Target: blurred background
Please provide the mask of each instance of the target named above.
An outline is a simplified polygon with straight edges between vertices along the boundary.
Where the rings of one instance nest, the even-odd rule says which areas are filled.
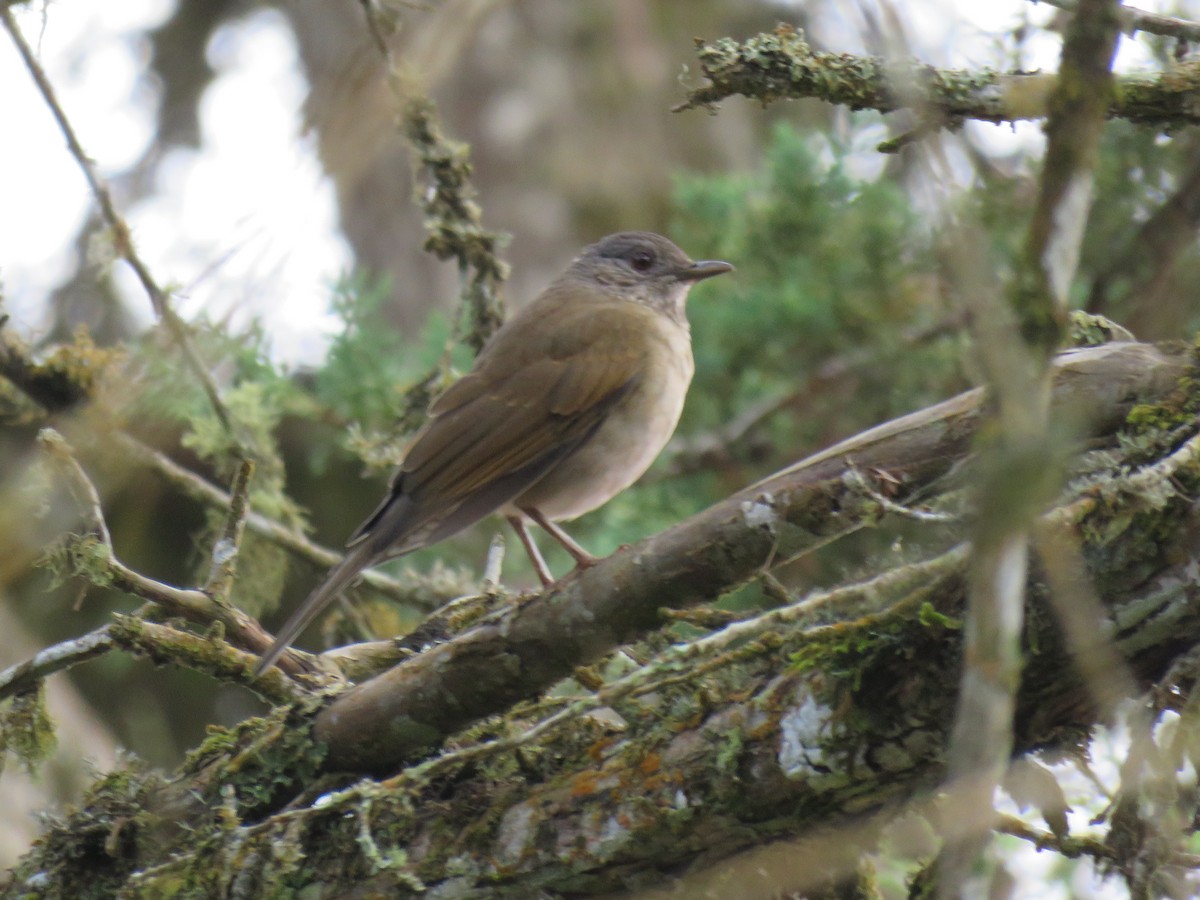
[[[1025,2],[806,3],[639,0],[443,0],[424,7],[399,5],[394,57],[438,104],[445,132],[469,145],[485,226],[508,234],[509,307],[534,295],[584,245],[612,231],[649,228],[669,235],[694,257],[728,258],[739,272],[699,288],[690,301],[698,374],[677,439],[643,484],[582,521],[572,533],[601,555],[663,528],[785,464],[872,424],[949,396],[974,382],[959,309],[940,278],[938,231],[966,214],[984,225],[999,278],[1019,247],[1035,193],[1041,124],[964,124],[921,151],[882,156],[875,146],[915,125],[902,114],[853,113],[812,101],[760,105],[730,98],[717,113],[669,111],[700,78],[692,38],[745,37],[792,22],[821,50],[914,57],[937,66],[1031,71],[1057,67],[1059,12]],[[337,548],[379,499],[400,435],[393,430],[407,390],[454,347],[459,271],[425,253],[409,152],[396,126],[396,104],[358,4],[132,1],[114,6],[65,1],[13,11],[133,229],[136,244],[185,317],[201,325],[205,357],[263,440],[257,507]],[[154,316],[127,268],[110,264],[88,189],[10,42],[0,39],[0,275],[6,327],[44,354],[81,334],[129,356],[117,414],[126,429],[207,478],[227,484],[228,456],[202,424],[212,417],[170,350],[146,335]],[[1187,338],[1200,312],[1195,230],[1200,182],[1196,136],[1111,123],[1106,134],[1095,206],[1076,292],[1079,305],[1114,318],[1145,339]],[[0,864],[13,859],[37,828],[26,812],[69,799],[124,747],[157,766],[174,766],[212,723],[231,724],[261,709],[251,694],[115,653],[50,681],[61,746],[54,764],[31,783],[12,765],[0,781]],[[0,393],[0,477],[10,563],[0,568],[0,668],[90,629],[139,601],[33,567],[52,519],[33,440],[45,417],[8,391]],[[100,486],[118,554],[132,567],[177,586],[201,582],[218,516],[102,448],[84,463]],[[307,592],[320,572],[260,540],[234,599],[270,624]],[[780,573],[796,589],[819,585],[946,537],[900,529],[845,541]],[[478,575],[492,530],[486,525],[397,566],[460,571],[463,585]],[[1119,71],[1157,70],[1177,63],[1173,42],[1142,35],[1121,41]],[[381,610],[376,628],[385,634],[415,620],[419,610]],[[508,554],[506,581],[518,587],[534,583],[518,552]],[[304,645],[354,636],[326,623]],[[749,589],[730,603],[768,603]]]

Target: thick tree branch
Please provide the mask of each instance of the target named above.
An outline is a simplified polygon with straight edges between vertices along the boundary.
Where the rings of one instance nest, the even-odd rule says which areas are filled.
[[[711,42],[697,41],[697,51],[708,85],[692,90],[675,111],[706,107],[737,94],[765,104],[785,99],[815,98],[854,109],[872,109],[885,113],[906,107],[912,97],[921,97],[919,112],[924,119],[936,114],[947,125],[970,119],[994,122],[1044,118],[1059,77],[1046,73],[1006,73],[944,69],[910,60],[901,61],[818,51],[809,46],[801,31],[782,25],[772,34],[760,34],[740,43],[727,38]],[[1109,117],[1166,127],[1200,123],[1200,65],[1186,64],[1164,74],[1119,76],[1105,114]]]
[[[870,430],[785,470],[663,533],[621,551],[595,567],[572,575],[549,591],[502,611],[458,639],[431,647],[395,669],[342,695],[316,718],[316,735],[329,745],[328,766],[362,771],[386,768],[422,752],[473,721],[541,691],[571,672],[662,624],[659,609],[685,607],[713,600],[763,569],[872,523],[878,515],[878,505],[846,476],[849,461],[864,471],[881,470],[897,485],[898,503],[927,488],[967,457],[981,415],[979,390]],[[1086,433],[1102,432],[1120,422],[1138,397],[1163,397],[1174,385],[1184,361],[1140,344],[1116,344],[1066,353],[1059,361],[1055,393],[1056,414],[1080,418]]]
[[[359,891],[399,895],[432,888],[518,897],[537,890],[581,894],[615,891],[720,860],[722,871],[740,873],[744,896],[764,867],[798,892],[847,875],[890,817],[932,815],[927,791],[942,779],[955,698],[946,688],[959,670],[965,590],[963,553],[944,570],[896,587],[890,604],[815,625],[801,617],[777,620],[748,641],[731,640],[703,662],[704,678],[673,683],[665,671],[652,692],[610,690],[607,698],[624,723],[584,716],[531,742],[519,738],[539,723],[538,710],[521,709],[457,740],[464,749],[485,737],[515,738],[494,754],[449,752],[438,765],[421,765],[384,782],[322,780],[315,776],[303,714],[277,714],[231,746],[227,735],[196,756],[173,784],[114,779],[101,785],[84,809],[55,829],[13,873],[9,894],[38,877],[69,897],[84,883],[150,894],[182,883],[209,895],[276,890],[353,881]],[[1139,467],[1113,450],[1103,478],[1093,470],[1046,519],[1047,527],[1071,529],[1084,544],[1089,576],[1100,586],[1116,647],[1141,685],[1172,674],[1174,662],[1200,639],[1193,537],[1197,526],[1194,499],[1179,486],[1200,484],[1200,439],[1191,418],[1160,458]],[[1027,599],[1026,662],[1015,722],[1015,752],[1073,745],[1099,713],[1084,679],[1072,676],[1071,660],[1052,617],[1045,614],[1046,587],[1035,575]],[[1063,374],[1059,389],[1103,406],[1127,407],[1146,348],[1112,347],[1108,357],[1088,351],[1089,363]],[[111,835],[119,823],[121,837],[106,854],[81,855],[72,834]],[[292,793],[271,791],[288,773],[306,789],[286,810],[271,814]],[[771,866],[769,841],[787,839],[779,851],[803,866]],[[1111,859],[1116,849],[1087,843],[1082,852]],[[909,430],[891,427],[881,439],[884,451]],[[1003,821],[999,825],[1033,838],[1045,837]],[[749,846],[757,848],[743,858],[725,859]],[[931,421],[922,438],[935,445]]]

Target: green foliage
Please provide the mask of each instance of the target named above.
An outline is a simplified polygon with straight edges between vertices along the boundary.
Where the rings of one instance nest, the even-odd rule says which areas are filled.
[[[93,535],[66,534],[44,548],[37,563],[49,573],[51,587],[59,587],[74,579],[82,579],[91,584],[102,587],[111,584],[111,552],[105,544]]]
[[[121,415],[137,424],[171,425],[179,430],[179,442],[212,466],[218,480],[229,484],[240,460],[238,443],[253,457],[256,467],[249,489],[250,508],[291,528],[307,528],[304,510],[288,495],[284,463],[275,436],[281,421],[287,413],[308,413],[303,396],[288,373],[269,359],[269,336],[257,322],[237,334],[223,326],[203,320],[192,326],[198,353],[218,376],[224,402],[232,419],[236,442],[218,419],[206,394],[190,371],[180,363],[178,349],[155,334],[141,342],[133,357],[141,373]],[[242,560],[236,592],[239,604],[254,613],[276,605],[284,584],[286,555],[282,550],[248,534],[242,549]],[[224,528],[225,515],[209,510],[206,526],[195,538],[194,578],[202,582],[212,562],[207,553]]]
[[[286,374],[269,359],[268,337],[257,322],[237,334],[223,325],[202,319],[191,326],[198,354],[216,374],[240,440],[259,461],[276,456],[271,435],[295,389]],[[184,429],[183,442],[204,458],[231,472],[236,451],[216,418],[209,401],[194,375],[180,361],[179,350],[158,331],[149,333],[134,350],[134,364],[141,370],[136,389],[127,400],[125,414],[129,420],[176,424]]]
[[[39,679],[34,686],[0,702],[0,772],[3,771],[6,752],[10,752],[19,760],[30,775],[34,774],[39,764],[48,758],[55,748],[57,743],[52,721],[46,709],[45,701],[44,682]]]
[[[420,425],[430,400],[453,379],[452,362],[469,367],[470,359],[464,348],[452,347],[452,327],[448,317],[432,312],[420,335],[410,338],[389,323],[383,312],[383,303],[391,294],[386,282],[370,283],[361,278],[347,277],[336,286],[331,305],[344,324],[331,343],[324,366],[315,374],[315,397],[334,418],[349,423],[347,447],[374,469],[388,469],[399,458],[404,440]]]
[[[692,404],[690,423],[707,426],[726,421],[762,397],[801,387],[831,355],[865,352],[867,363],[854,374],[868,378],[880,371],[879,384],[890,384],[894,372],[885,368],[887,355],[895,353],[899,329],[932,323],[945,313],[927,287],[932,265],[928,236],[900,188],[888,180],[860,181],[847,175],[839,157],[824,165],[808,140],[787,126],[777,127],[761,170],[747,175],[681,177],[678,182],[679,217],[675,231],[692,253],[729,259],[739,270],[716,283],[692,304],[697,358],[696,403]],[[898,398],[886,390],[878,403],[870,401],[875,392],[863,392],[871,408],[861,410],[869,418],[893,408]]]

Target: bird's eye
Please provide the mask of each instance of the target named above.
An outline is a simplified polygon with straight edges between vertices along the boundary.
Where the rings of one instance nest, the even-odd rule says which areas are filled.
[[[641,250],[636,252],[630,257],[630,262],[635,271],[644,273],[651,269],[655,261],[653,253],[647,250]]]

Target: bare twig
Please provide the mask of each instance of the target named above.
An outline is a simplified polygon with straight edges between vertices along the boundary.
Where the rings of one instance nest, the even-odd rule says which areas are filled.
[[[1194,246],[1200,219],[1200,158],[1196,158],[1188,170],[1182,173],[1176,191],[1143,222],[1126,245],[1110,257],[1101,270],[1094,275],[1087,302],[1088,312],[1110,312],[1117,301],[1129,299],[1134,308],[1144,308],[1160,293],[1154,289],[1161,286],[1182,255]]]
[[[748,443],[769,420],[786,411],[797,417],[802,416],[809,401],[818,396],[829,386],[841,382],[858,370],[878,366],[880,353],[876,346],[862,346],[827,359],[797,387],[777,397],[769,397],[748,406],[732,419],[716,429],[684,437],[678,436],[672,439],[658,464],[643,478],[643,482],[674,476],[705,468],[730,457],[737,446]],[[897,342],[904,347],[916,347],[963,328],[962,316],[953,316],[922,327],[906,330]]]
[[[930,510],[923,510],[897,503],[884,495],[872,485],[871,481],[852,461],[848,459],[846,477],[848,481],[877,503],[886,512],[908,519],[929,524],[944,524],[962,521],[963,516],[956,514],[935,512]]]
[[[1060,838],[1051,833],[1037,829],[1015,816],[1003,814],[997,818],[996,831],[1016,837],[1034,844],[1038,850],[1051,849],[1063,856],[1072,859],[1087,856],[1099,862],[1114,862],[1117,858],[1117,852],[1106,843],[1098,838],[1090,836]],[[1170,857],[1169,864],[1187,868],[1200,868],[1200,855],[1178,852]]]
[[[74,456],[73,450],[63,437],[54,428],[42,428],[38,435],[39,444],[69,476],[68,488],[79,503],[90,522],[92,528],[97,537],[105,547],[112,547],[111,537],[104,516],[101,500],[98,492]]]
[[[1122,4],[1118,11],[1121,29],[1124,33],[1132,35],[1140,31],[1192,42],[1200,41],[1200,23],[1179,18],[1157,14]],[[1080,6],[1079,0],[1032,0],[1035,4],[1041,2],[1068,12],[1077,12]]]
[[[1029,529],[1043,504],[1058,491],[1061,476],[1050,439],[1050,360],[1066,334],[1068,292],[1075,272],[1091,195],[1099,139],[1110,100],[1111,66],[1118,36],[1115,0],[1085,0],[1067,30],[1057,84],[1049,102],[1048,141],[1037,206],[1029,229],[1024,262],[1011,289],[1012,312],[995,297],[984,307],[975,327],[999,326],[976,342],[995,408],[998,434],[980,464],[980,498],[968,592],[968,612],[964,634],[964,665],[948,764],[949,787],[943,811],[945,844],[939,858],[937,894],[945,900],[959,897],[990,836],[993,794],[1007,768],[1013,742],[1013,717],[1020,672]]]
[[[122,432],[115,432],[112,438],[136,460],[152,469],[190,497],[220,509],[229,510],[234,500],[228,493],[177,463],[165,454]],[[430,610],[470,588],[446,578],[425,577],[406,572],[405,578],[392,578],[374,569],[363,573],[363,581],[377,591],[398,601]],[[245,525],[252,532],[318,567],[328,568],[342,559],[342,553],[313,542],[301,532],[252,510],[247,510]]]
[[[45,648],[26,661],[11,666],[0,673],[0,701],[29,689],[34,684],[50,675],[103,655],[115,647],[107,625],[89,633]]]
[[[484,592],[493,592],[499,589],[503,561],[505,553],[505,540],[502,532],[496,532],[491,539],[485,563],[481,586]]]
[[[233,418],[209,370],[200,357],[190,337],[187,324],[180,318],[171,305],[169,295],[157,282],[135,247],[130,229],[118,211],[107,184],[99,175],[93,162],[84,149],[57,97],[47,76],[20,30],[10,10],[6,6],[0,6],[0,20],[4,25],[65,139],[69,150],[79,166],[100,209],[102,217],[110,229],[115,251],[131,267],[147,295],[156,314],[180,349],[186,363],[199,382],[215,414],[228,435],[234,450],[244,458],[246,452],[236,431]]]

